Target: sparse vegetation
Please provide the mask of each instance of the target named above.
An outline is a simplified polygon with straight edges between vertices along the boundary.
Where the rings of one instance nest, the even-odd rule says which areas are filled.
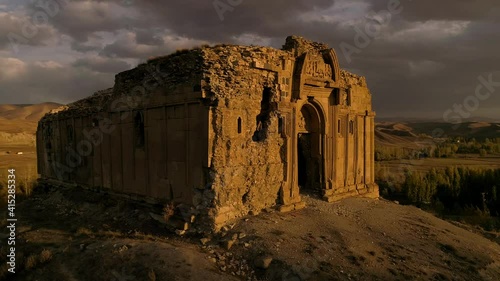
[[[487,138],[483,141],[479,141],[475,139],[467,140],[463,138],[455,138],[444,141],[437,142],[433,145],[420,148],[410,148],[397,146],[377,145],[375,152],[375,161],[384,161],[408,159],[435,158],[451,158],[460,155],[465,155],[469,154],[478,155],[482,157],[489,155],[495,155],[500,153],[500,138],[490,139]]]
[[[39,260],[41,264],[43,264],[48,262],[53,258],[51,250],[43,249],[41,253],[40,252]]]
[[[37,255],[35,254],[31,254],[31,255],[27,257],[25,264],[25,269],[29,270],[35,268],[37,266],[38,260]]]
[[[168,203],[164,206],[163,211],[163,217],[166,223],[167,222],[175,215],[175,205],[172,203]]]
[[[148,277],[150,281],[156,281],[156,275],[153,269],[149,269],[151,270],[148,272]]]
[[[473,138],[474,139],[467,140],[463,138],[454,138],[439,144],[431,151],[430,156],[438,158],[445,158],[452,157],[458,154],[478,154],[483,157],[492,154],[496,154],[500,153],[500,138],[490,139],[487,138],[483,141],[479,141]]]
[[[405,170],[404,179],[401,185],[394,184],[394,179],[380,168],[377,172],[377,180],[383,190],[382,195],[391,196],[418,206],[425,206],[429,207],[441,215],[462,218],[467,222],[479,225],[487,230],[500,229],[500,198],[499,194],[500,180],[500,169],[475,169],[460,167],[450,167],[440,170],[434,168],[425,173],[415,171]]]
[[[92,231],[84,227],[81,227],[77,229],[76,234],[78,236],[85,236],[92,237],[94,235]]]
[[[16,178],[16,193],[18,196],[16,199],[16,201],[22,200],[24,198],[29,197],[32,193],[37,187],[37,177],[34,172],[32,168],[28,167],[27,169],[21,170],[16,173],[17,177]],[[6,206],[7,202],[8,186],[7,181],[7,177],[0,173],[0,207]]]
[[[47,249],[43,249],[39,254],[33,253],[28,255],[24,261],[23,265],[23,269],[26,270],[33,270],[51,261],[53,257],[52,251],[51,251]],[[21,252],[20,257],[24,256]]]

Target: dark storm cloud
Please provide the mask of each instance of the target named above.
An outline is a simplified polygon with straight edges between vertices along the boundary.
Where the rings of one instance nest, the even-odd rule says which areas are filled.
[[[48,25],[35,26],[36,29],[30,28],[30,29],[25,26],[33,27],[30,17],[17,13],[9,13],[0,11],[0,49],[14,49],[20,44],[35,46],[39,46],[44,45],[55,36],[55,30]],[[28,37],[24,34],[30,35]]]
[[[111,86],[115,74],[106,74],[95,72],[83,67],[66,67],[52,61],[48,61],[33,63],[24,63],[15,59],[0,59],[0,74],[5,74],[0,77],[2,103],[38,103],[50,101],[66,103],[85,97],[94,92]],[[18,99],[21,95],[22,99]]]
[[[344,64],[344,66],[352,66],[361,70],[363,75],[366,75],[374,96],[374,105],[379,114],[383,116],[398,114],[402,116],[411,110],[414,115],[426,116],[426,113],[439,118],[449,108],[455,104],[460,104],[469,96],[473,96],[478,83],[478,77],[490,73],[496,73],[499,69],[500,55],[496,50],[500,43],[500,38],[496,35],[499,25],[492,23],[472,22],[457,36],[444,36],[445,30],[439,29],[433,31],[441,36],[423,33],[424,37],[413,40],[417,34],[405,40],[391,40],[384,38],[376,40],[356,57],[351,64]],[[483,103],[476,114],[481,115],[481,109],[493,105],[500,106],[500,95],[493,95],[487,103]],[[423,23],[412,23],[418,27]]]
[[[437,1],[433,0],[398,0],[404,8],[401,16],[408,20],[415,21],[438,20],[463,20],[482,21],[486,20],[491,21],[496,21],[500,20],[498,16],[500,12],[500,1],[494,0],[441,0]],[[374,10],[387,9],[387,5],[390,0],[371,0],[370,2]]]
[[[57,1],[59,4],[57,8],[52,8],[53,11],[50,16],[50,24],[62,34],[67,35],[80,42],[86,42],[96,32],[115,32],[119,30],[128,28],[132,25],[137,25],[141,23],[145,23],[132,9],[128,9],[118,4],[122,1],[88,1],[78,0],[74,1],[64,0],[47,0],[50,1]],[[30,15],[42,10],[39,5],[40,0],[27,3],[26,13]]]
[[[208,0],[201,1],[197,0],[186,0],[184,1],[172,1],[167,5],[161,4],[157,1],[149,1],[133,2],[144,15],[149,15],[154,21],[158,22],[181,35],[199,39],[220,42],[232,41],[234,36],[238,36],[244,33],[254,33],[266,37],[282,37],[286,34],[293,32],[295,28],[299,28],[299,22],[297,18],[300,14],[315,9],[327,8],[334,4],[334,0],[304,0],[288,1],[284,0],[264,1],[260,0],[256,1],[245,0],[239,1],[235,0],[231,1],[223,0],[218,1]],[[225,11],[221,20],[214,3],[240,3]]]
[[[32,45],[41,44],[63,35],[71,39],[67,47],[79,55],[79,59],[64,64],[66,78],[70,81],[80,80],[70,75],[81,75],[95,80],[94,87],[90,87],[94,80],[88,80],[88,87],[82,87],[72,91],[54,91],[54,97],[70,100],[91,94],[91,89],[101,89],[106,80],[112,86],[112,74],[130,66],[126,61],[143,61],[149,57],[167,54],[178,49],[187,48],[206,43],[230,43],[281,46],[287,35],[295,34],[327,43],[336,49],[342,67],[366,76],[372,93],[375,109],[380,116],[398,115],[402,113],[438,117],[455,103],[460,103],[469,96],[473,95],[480,76],[498,72],[500,63],[499,38],[500,0],[443,0],[438,2],[427,0],[399,0],[401,12],[390,14],[390,18],[382,18],[397,0],[298,0],[292,1],[246,0],[122,1],[78,1],[68,1],[62,12],[50,19],[47,30],[39,40],[34,40]],[[24,66],[24,71],[33,75],[41,71],[51,86],[66,89],[68,84],[61,80],[48,77],[46,73],[57,74],[56,69],[48,71],[29,63]],[[500,106],[499,95],[494,95],[477,110],[476,114],[496,112],[491,107]],[[22,20],[22,16],[27,17],[37,9],[34,3],[21,14],[18,2],[7,0],[10,6],[15,5],[14,21]],[[365,28],[379,28],[374,36],[368,36],[366,44],[359,46],[360,31],[365,34]],[[356,52],[346,53],[345,44],[356,48]],[[2,33],[12,24],[0,24]],[[17,86],[19,91],[26,89],[19,80]],[[10,65],[19,66],[19,62],[10,60]],[[1,98],[7,97],[2,93]]]
[[[77,67],[81,67],[86,68],[92,71],[103,73],[109,73],[114,74],[130,69],[131,66],[126,62],[122,60],[116,59],[110,59],[99,57],[88,57],[79,59],[74,62],[71,66]]]
[[[145,41],[145,37],[138,38],[138,32],[124,32],[116,41],[103,47],[99,54],[104,57],[119,58],[135,58],[143,61],[148,58],[167,54],[179,49],[189,48],[206,43],[206,42],[170,34],[169,32],[157,35],[151,39],[159,43],[153,45],[151,41]]]
[[[70,46],[72,50],[83,53],[91,52],[96,51],[98,51],[102,48],[99,46],[93,46],[82,43],[78,41],[72,41]]]
[[[158,31],[155,32],[155,30],[151,30],[147,29],[149,30],[140,30],[136,31],[136,41],[138,44],[147,45],[151,45],[156,46],[161,45],[164,43],[162,38],[158,35]]]

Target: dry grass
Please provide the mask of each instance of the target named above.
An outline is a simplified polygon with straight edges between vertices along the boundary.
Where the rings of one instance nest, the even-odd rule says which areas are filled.
[[[150,281],[156,281],[156,275],[153,269],[149,269],[151,270],[148,272],[148,277]]]
[[[0,143],[0,207],[5,207],[7,200],[7,182],[9,173],[8,169],[15,169],[16,183],[16,194],[21,195],[18,197],[26,197],[31,195],[36,186],[36,181],[38,177],[36,167],[36,155],[34,146],[20,145],[14,146]],[[21,155],[11,154],[4,154],[6,151],[22,151],[26,154]]]
[[[16,204],[20,202],[23,199],[32,195],[37,186],[37,177],[31,168],[27,168],[27,169],[19,171],[16,168],[16,180],[15,185],[16,195]],[[4,209],[7,205],[8,190],[7,177],[8,173],[6,169],[2,169],[0,173],[0,208]]]
[[[6,276],[11,273],[8,272],[8,269],[11,267],[6,263],[5,263],[0,266],[0,280],[6,280]]]
[[[78,236],[84,236],[93,237],[94,235],[92,231],[84,227],[81,227],[77,229],[76,234]]]
[[[175,212],[175,205],[173,203],[169,203],[165,205],[163,209],[163,215],[165,222],[167,222],[171,219],[170,218],[174,216]]]
[[[38,263],[38,258],[36,254],[31,254],[33,255],[28,256],[25,263],[25,268],[28,270],[32,269],[36,267]]]
[[[46,249],[44,249],[38,254],[32,254],[27,257],[24,264],[24,269],[29,270],[36,268],[37,266],[45,264],[52,260],[53,256],[53,255],[51,251]]]
[[[104,231],[98,231],[97,234],[100,237],[108,237],[113,239],[118,238],[120,238],[124,236],[124,234],[116,231],[106,230],[102,230]]]
[[[49,250],[45,249],[40,253],[39,258],[39,260],[41,264],[43,264],[49,262],[51,259],[52,261],[53,256],[52,252]]]
[[[397,177],[403,174],[405,169],[412,171],[416,171],[424,173],[427,172],[433,168],[440,169],[445,169],[446,167],[455,166],[460,167],[460,166],[480,169],[489,168],[500,168],[500,157],[496,156],[497,157],[490,157],[484,158],[478,157],[458,158],[428,158],[417,160],[396,160],[376,162],[376,165],[390,175]]]

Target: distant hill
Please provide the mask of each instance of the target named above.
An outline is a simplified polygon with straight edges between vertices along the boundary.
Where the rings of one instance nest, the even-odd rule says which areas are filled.
[[[434,142],[432,136],[436,136],[436,132],[440,132],[443,137],[462,137],[468,139],[474,138],[478,140],[500,138],[500,123],[480,122],[469,122],[456,125],[454,124],[439,122],[393,122],[383,121],[376,124],[375,136],[377,145],[393,146],[409,148],[413,148],[432,145]]]
[[[414,148],[432,145],[434,142],[432,137],[434,129],[441,129],[446,137],[454,137],[475,138],[479,140],[487,138],[500,138],[500,122],[495,122],[479,121],[463,123],[457,126],[453,124],[440,122],[428,121],[407,121],[401,122],[389,121],[386,119],[377,119],[375,134],[377,145],[393,146],[409,148]],[[19,105],[4,104],[0,104],[0,142],[5,141],[18,141],[27,137],[35,134],[37,126],[37,122],[48,112],[61,106],[61,104],[48,102],[47,103]]]
[[[412,149],[424,146],[424,147],[432,145],[433,141],[431,137],[422,135],[420,136],[416,133],[412,127],[405,123],[389,122],[382,122],[376,124],[375,135],[376,144],[378,145],[399,147],[408,148]]]
[[[11,120],[23,120],[33,122],[37,122],[48,112],[53,109],[57,108],[61,106],[61,104],[53,103],[40,103],[42,104],[28,105],[0,105],[0,117],[4,119]]]
[[[421,134],[432,135],[434,130],[439,129],[443,131],[445,136],[450,137],[461,137],[469,139],[471,138],[475,138],[479,140],[483,140],[487,138],[500,138],[500,123],[496,123],[486,122],[482,122],[469,122],[458,124],[442,123],[432,122],[428,122],[408,123],[407,125],[411,127],[416,134]]]
[[[418,123],[443,123],[443,118],[420,118],[412,117],[414,118],[402,117],[377,117],[377,122],[389,122]],[[463,120],[465,124],[466,123],[484,122],[491,123],[500,123],[500,119],[496,118],[494,118],[475,116],[475,117],[471,117]]]
[[[38,121],[48,112],[61,106],[61,104],[53,103],[40,103],[42,104],[26,105],[12,105],[8,104],[0,105],[0,142],[13,142],[20,143],[33,141],[37,126]]]

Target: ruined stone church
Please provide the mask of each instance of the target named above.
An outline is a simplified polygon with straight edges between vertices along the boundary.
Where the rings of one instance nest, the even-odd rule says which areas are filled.
[[[101,189],[111,192],[161,202],[171,202],[189,207],[194,223],[198,220],[216,230],[234,219],[271,207],[286,211],[302,208],[301,194],[305,192],[319,193],[325,201],[333,201],[350,196],[378,197],[378,188],[374,181],[374,114],[371,103],[371,95],[364,78],[341,69],[335,51],[324,44],[309,41],[300,37],[290,36],[281,50],[268,47],[227,45],[207,46],[177,52],[164,57],[153,58],[131,70],[116,75],[114,87],[97,93],[46,115],[39,123],[37,134],[38,169],[42,182]]]

